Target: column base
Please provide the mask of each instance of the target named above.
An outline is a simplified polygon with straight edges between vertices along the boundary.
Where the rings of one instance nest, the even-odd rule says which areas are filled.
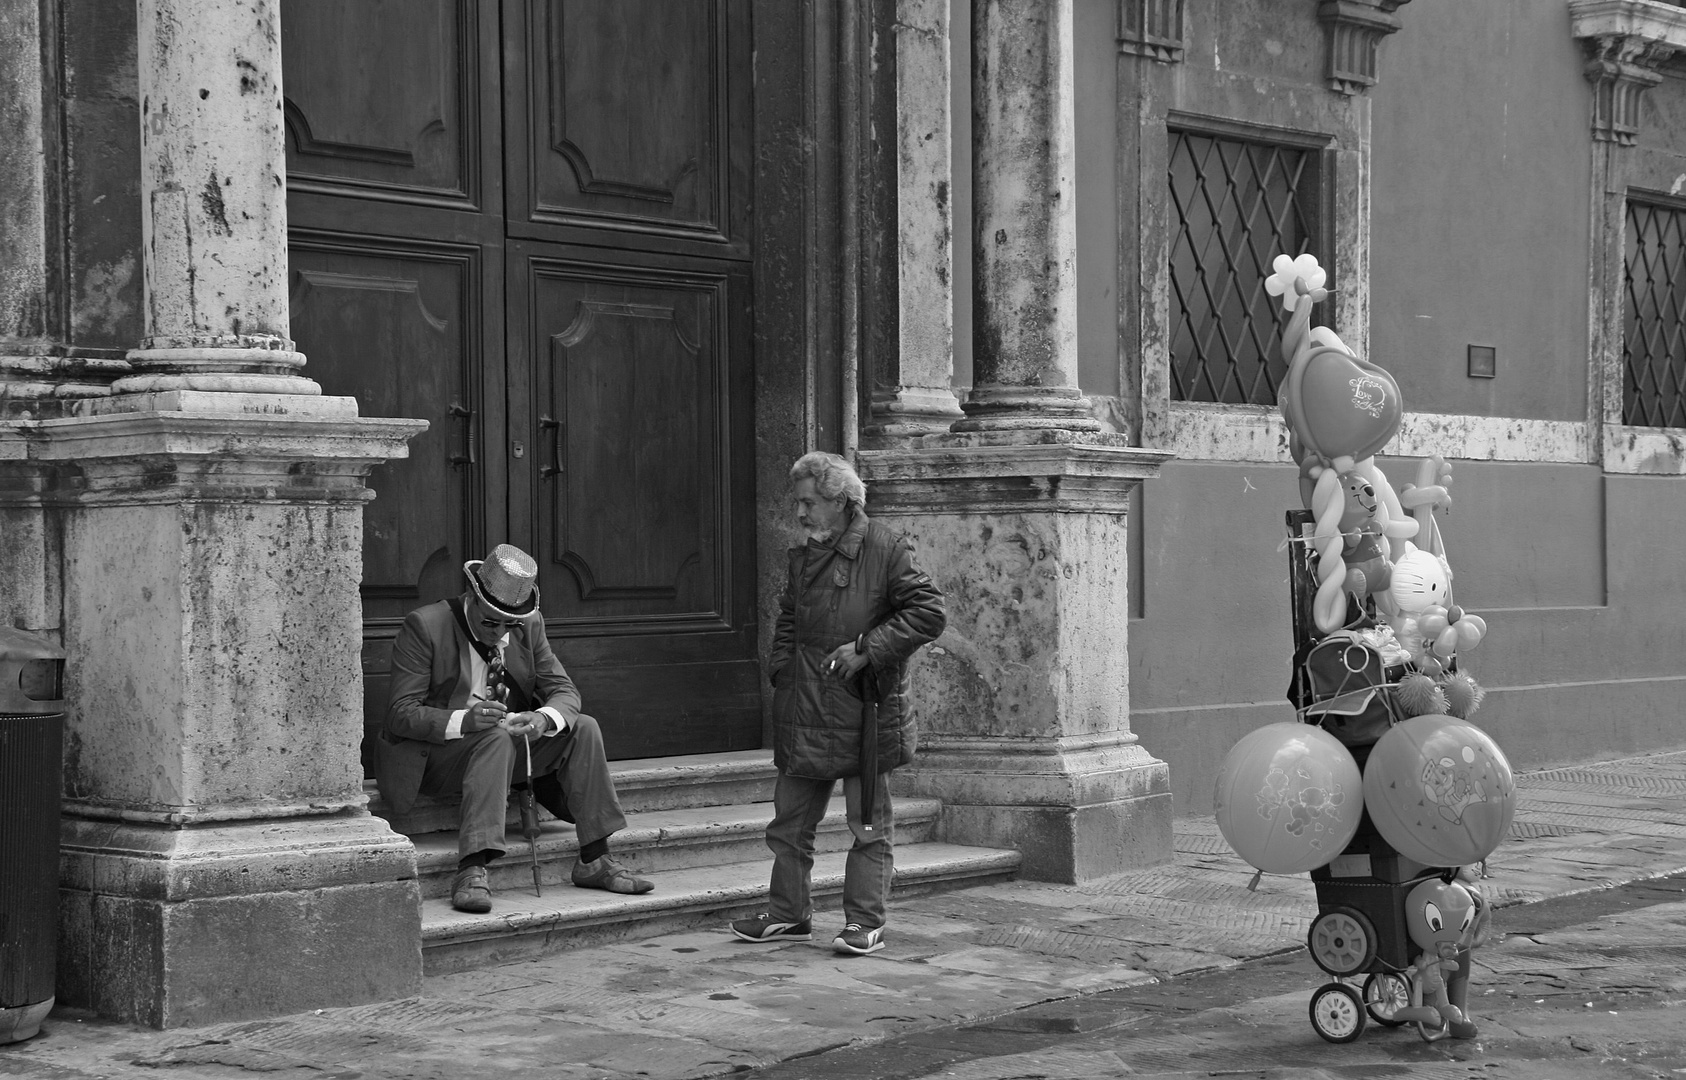
[[[231,823],[182,828],[134,822],[65,818],[61,835],[58,1000],[111,1018],[161,1028],[192,1026],[394,999],[416,994],[421,984],[420,905],[414,846],[379,819],[359,810],[329,817]]]
[[[1101,424],[1092,414],[1091,402],[1074,387],[1007,387],[983,386],[973,388],[962,408],[966,417],[955,422],[950,429],[956,433],[1054,429],[1090,433],[1101,432]]]
[[[42,1002],[20,1006],[0,1008],[0,1045],[24,1041],[34,1037],[39,1031],[40,1025],[55,1005],[56,999],[51,997]]]
[[[874,393],[869,422],[860,430],[862,447],[876,449],[910,444],[915,440],[928,435],[946,433],[954,423],[964,416],[958,401],[952,391],[942,388],[901,387],[891,392]]]
[[[1077,749],[1044,740],[944,740],[922,748],[915,763],[893,774],[896,794],[941,799],[943,806],[935,836],[943,842],[1018,849],[1022,854],[1021,877],[1069,884],[1164,862],[1171,858],[1172,799],[1168,766],[1132,742]]]

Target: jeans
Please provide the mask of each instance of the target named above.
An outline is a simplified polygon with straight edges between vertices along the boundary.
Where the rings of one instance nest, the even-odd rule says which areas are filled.
[[[769,911],[775,922],[800,922],[812,916],[810,891],[815,835],[837,781],[791,776],[781,772],[776,779],[773,819],[766,831],[766,842],[774,854]],[[874,824],[879,836],[869,841],[861,840],[861,780],[856,776],[843,780],[848,820],[855,838],[846,860],[843,900],[845,922],[858,924],[869,929],[884,926],[893,870],[893,813],[887,772],[878,778]]]

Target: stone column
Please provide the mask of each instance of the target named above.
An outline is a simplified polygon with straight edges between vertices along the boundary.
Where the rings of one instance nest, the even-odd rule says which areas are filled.
[[[143,252],[147,296],[145,340],[128,355],[135,373],[115,382],[116,394],[172,389],[318,395],[320,387],[300,374],[306,358],[294,350],[288,323],[286,197],[279,0],[139,0],[137,45],[142,134]]]
[[[414,846],[368,812],[361,774],[362,509],[372,466],[404,455],[422,420],[360,418],[354,398],[322,396],[290,342],[277,0],[139,0],[146,335],[110,395],[66,403],[67,413],[0,432],[0,505],[40,510],[56,547],[42,574],[56,585],[68,673],[58,1001],[117,1018],[166,1028],[407,996],[421,985],[420,915]]]
[[[1132,492],[1171,455],[1128,446],[1124,437],[1100,432],[1076,383],[1071,0],[973,0],[974,113],[975,360],[977,383],[950,434],[926,436],[909,448],[861,452],[871,514],[914,539],[923,565],[947,596],[949,622],[944,635],[914,661],[913,682],[921,750],[915,763],[895,774],[897,791],[942,799],[938,836],[953,842],[1018,847],[1026,877],[1072,883],[1169,858],[1172,800],[1167,767],[1139,745],[1128,724],[1128,513]]]
[[[49,275],[47,153],[45,144],[42,46],[39,0],[0,0],[0,419],[17,411],[17,399],[35,397],[54,346],[51,322],[55,306]]]
[[[1072,0],[972,0],[974,385],[954,431],[1063,430],[1093,432],[1101,430],[1077,384],[1075,165]]]
[[[896,0],[893,24],[880,31],[894,34],[895,209],[897,314],[897,338],[893,355],[879,356],[871,396],[870,415],[862,432],[862,445],[880,447],[902,444],[921,435],[946,431],[963,414],[951,387],[953,374],[951,142],[949,0]]]

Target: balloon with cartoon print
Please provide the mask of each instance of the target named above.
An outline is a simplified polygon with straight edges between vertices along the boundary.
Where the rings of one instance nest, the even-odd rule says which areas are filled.
[[[1430,714],[1411,718],[1389,729],[1372,749],[1365,766],[1362,784],[1365,806],[1379,834],[1402,855],[1429,866],[1457,866],[1479,862],[1492,853],[1507,834],[1516,809],[1516,786],[1509,762],[1492,738],[1472,723],[1451,716]]]
[[[1285,874],[1302,873],[1328,864],[1345,849],[1356,833],[1362,812],[1360,771],[1349,750],[1332,735],[1313,725],[1284,721],[1259,728],[1241,739],[1224,759],[1215,786],[1214,808],[1220,832],[1238,855],[1260,871]]]

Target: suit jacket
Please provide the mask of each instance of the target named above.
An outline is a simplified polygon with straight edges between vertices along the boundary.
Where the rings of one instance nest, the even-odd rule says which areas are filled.
[[[388,709],[376,750],[376,773],[382,796],[396,813],[407,813],[413,806],[432,747],[446,744],[445,731],[452,713],[468,706],[473,649],[445,600],[411,611],[394,642]],[[533,710],[545,705],[554,708],[571,723],[581,714],[580,694],[548,643],[541,614],[536,610],[511,629],[503,656],[511,687],[508,705],[512,712]]]

